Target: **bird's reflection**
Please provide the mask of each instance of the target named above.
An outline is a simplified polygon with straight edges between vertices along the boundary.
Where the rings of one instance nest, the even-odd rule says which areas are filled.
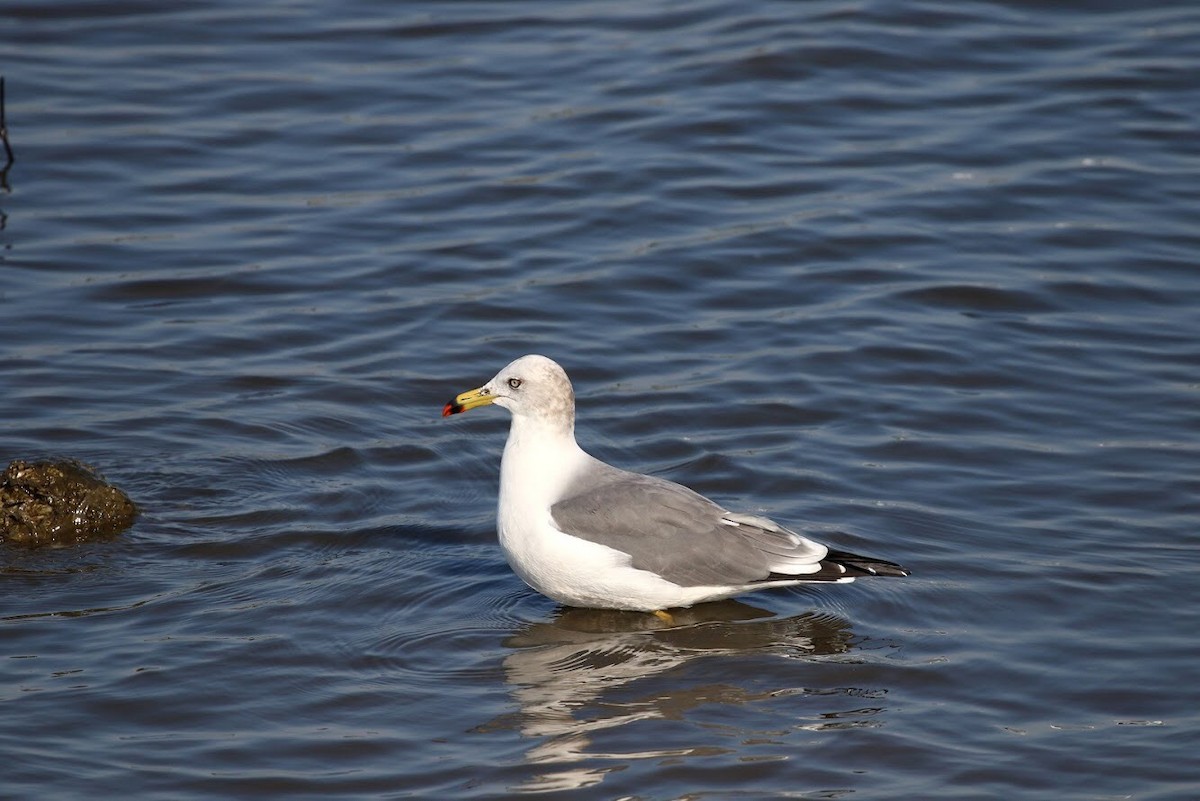
[[[603,610],[561,609],[551,621],[527,625],[504,641],[510,650],[503,663],[506,679],[521,709],[516,716],[494,721],[484,728],[514,728],[539,743],[525,754],[528,762],[554,768],[538,774],[525,789],[543,791],[574,788],[599,782],[611,768],[593,768],[574,763],[694,754],[696,748],[652,749],[610,755],[589,749],[594,733],[649,719],[681,719],[697,706],[714,703],[740,704],[770,697],[783,691],[806,692],[792,687],[763,687],[732,670],[718,682],[670,681],[666,674],[694,661],[742,653],[767,652],[777,656],[803,659],[848,652],[854,645],[849,622],[828,612],[812,612],[786,617],[730,599],[673,612],[671,625],[650,614]]]

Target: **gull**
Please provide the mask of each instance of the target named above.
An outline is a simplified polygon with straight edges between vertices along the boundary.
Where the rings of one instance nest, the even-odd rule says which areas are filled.
[[[443,407],[443,417],[491,404],[507,409],[513,418],[501,462],[497,522],[498,540],[512,570],[533,589],[566,606],[652,612],[669,621],[668,610],[735,596],[762,589],[810,583],[846,583],[865,576],[908,576],[908,571],[892,562],[832,549],[762,516],[732,512],[678,483],[616,468],[586,453],[574,439],[575,395],[567,373],[553,360],[533,353],[514,360],[483,386],[460,394]]]

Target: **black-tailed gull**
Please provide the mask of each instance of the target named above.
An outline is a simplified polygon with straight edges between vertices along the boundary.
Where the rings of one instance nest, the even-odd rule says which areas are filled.
[[[848,582],[863,576],[907,576],[907,571],[895,563],[835,550],[759,516],[735,513],[674,482],[615,468],[585,453],[574,437],[575,402],[572,386],[564,370],[553,359],[529,354],[512,362],[482,387],[460,394],[443,408],[443,417],[493,403],[509,410],[513,419],[502,457],[497,521],[500,544],[512,569],[532,588],[567,606],[657,611],[735,596],[759,589],[811,582]]]

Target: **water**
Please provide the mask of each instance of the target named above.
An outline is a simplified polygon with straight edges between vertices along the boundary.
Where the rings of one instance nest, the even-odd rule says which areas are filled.
[[[0,9],[0,63],[16,160],[0,199],[0,459],[70,455],[94,466],[141,503],[142,517],[119,541],[65,550],[0,550],[0,796],[7,798],[496,798],[540,792],[571,798],[1198,799],[1198,716],[1200,369],[1200,12],[1191,4],[1085,4],[1066,10],[1021,3],[430,3],[130,2],[15,2]],[[441,404],[525,352],[546,352],[568,367],[580,398],[580,441],[606,461],[682,481],[738,510],[836,526],[835,544],[905,563],[911,579],[764,593],[688,612],[670,629],[645,616],[560,609],[512,576],[494,543],[495,474],[508,418],[496,409],[440,420]]]

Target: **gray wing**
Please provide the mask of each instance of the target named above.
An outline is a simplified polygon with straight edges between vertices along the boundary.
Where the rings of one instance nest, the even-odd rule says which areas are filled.
[[[659,478],[622,471],[598,462],[550,512],[555,523],[565,533],[607,546],[630,555],[634,568],[651,571],[681,586],[739,586],[756,582],[794,579],[831,580],[824,572],[833,565],[821,564],[829,549],[782,527],[765,518],[731,513],[686,487]]]

